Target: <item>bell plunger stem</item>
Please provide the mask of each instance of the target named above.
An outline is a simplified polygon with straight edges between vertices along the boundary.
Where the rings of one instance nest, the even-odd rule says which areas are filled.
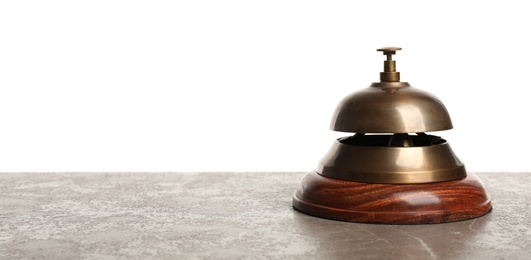
[[[396,55],[396,51],[401,50],[401,48],[399,47],[383,47],[385,48],[380,48],[376,50],[378,51],[382,51],[385,56],[386,54],[387,58],[388,59],[384,61],[384,72],[380,72],[380,78],[381,82],[399,82],[400,80],[400,72],[396,72],[396,61],[392,60],[392,55]]]

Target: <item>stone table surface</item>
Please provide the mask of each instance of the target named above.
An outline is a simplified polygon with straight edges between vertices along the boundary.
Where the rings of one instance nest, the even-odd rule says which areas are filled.
[[[491,196],[494,209],[490,214],[472,220],[443,224],[421,225],[383,225],[348,223],[311,217],[294,210],[291,205],[292,195],[304,173],[0,173],[0,259],[147,259],[151,258],[164,259],[346,259],[350,258],[373,259],[531,259],[531,173],[478,173]]]

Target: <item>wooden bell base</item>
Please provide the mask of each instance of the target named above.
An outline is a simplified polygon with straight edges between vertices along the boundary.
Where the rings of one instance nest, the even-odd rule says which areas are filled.
[[[486,193],[480,180],[475,174],[469,172],[465,178],[452,181],[421,184],[376,184],[346,181],[324,177],[314,171],[305,175],[293,197],[293,207],[302,212],[311,215],[324,218],[351,222],[389,224],[426,224],[451,222],[469,219],[485,215],[491,211],[490,197]]]

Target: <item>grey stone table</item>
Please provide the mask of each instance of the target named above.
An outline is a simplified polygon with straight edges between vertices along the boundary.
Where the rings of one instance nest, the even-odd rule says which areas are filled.
[[[476,219],[454,223],[427,225],[382,225],[347,223],[311,217],[293,210],[291,206],[291,196],[304,173],[2,173],[0,177],[0,259],[38,259],[144,259],[148,258],[167,259],[344,259],[348,258],[389,259],[531,259],[531,173],[478,173],[492,198],[494,209],[490,214]]]

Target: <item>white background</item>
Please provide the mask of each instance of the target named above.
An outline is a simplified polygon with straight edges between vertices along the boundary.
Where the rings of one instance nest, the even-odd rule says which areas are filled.
[[[439,96],[448,109],[455,125],[453,130],[435,133],[447,139],[470,171],[531,171],[530,137],[531,19],[530,6],[524,1],[446,1],[436,4],[431,1],[202,1],[106,1],[3,1],[0,5],[0,171],[308,171],[314,168],[335,138],[347,135],[327,130],[332,112],[343,97],[378,80],[384,56],[374,49],[384,46],[400,46],[404,49],[395,56],[403,81]]]

